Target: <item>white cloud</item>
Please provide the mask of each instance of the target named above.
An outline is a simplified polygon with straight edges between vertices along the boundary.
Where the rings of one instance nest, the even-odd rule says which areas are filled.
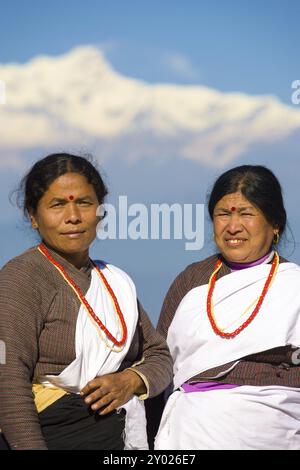
[[[199,73],[193,65],[188,58],[181,54],[177,53],[169,53],[164,60],[165,65],[169,71],[170,71],[177,77],[185,79],[199,79]]]
[[[38,56],[26,64],[9,64],[0,66],[0,79],[6,82],[6,104],[0,106],[0,152],[19,155],[24,151],[39,148],[87,147],[98,142],[107,149],[108,157],[115,154],[115,146],[122,149],[122,143],[145,135],[145,142],[139,148],[140,152],[135,158],[144,158],[164,140],[164,149],[176,147],[177,155],[213,166],[223,165],[239,157],[254,144],[273,144],[300,129],[300,110],[286,106],[273,96],[251,96],[240,93],[224,93],[202,86],[186,86],[151,84],[125,77],[114,71],[98,48],[85,45],[58,57]],[[189,64],[179,57],[177,61],[178,70]],[[14,159],[0,165],[15,166],[22,160]],[[127,158],[125,146],[123,158]]]

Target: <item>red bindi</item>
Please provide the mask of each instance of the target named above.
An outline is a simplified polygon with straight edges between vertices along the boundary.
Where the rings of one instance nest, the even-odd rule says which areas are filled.
[[[231,207],[231,211],[233,212],[236,211],[236,207],[232,206],[234,207]]]
[[[70,195],[69,198],[70,201],[74,200],[74,196],[72,195]]]

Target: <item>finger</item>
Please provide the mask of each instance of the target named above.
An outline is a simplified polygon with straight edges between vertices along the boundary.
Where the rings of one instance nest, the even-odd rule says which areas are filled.
[[[102,383],[102,378],[97,378],[90,381],[84,386],[80,392],[81,395],[85,395],[90,393],[94,391],[96,389],[101,387]]]
[[[93,392],[88,394],[84,399],[84,400],[86,404],[90,404],[100,399],[106,395],[107,394],[107,390],[100,388],[99,388]]]
[[[90,393],[94,390],[95,390],[96,387],[91,385],[89,382],[86,386],[81,389],[80,394],[81,395],[86,395]]]
[[[115,401],[115,396],[112,394],[107,394],[99,400],[92,404],[91,409],[94,411],[96,411],[102,408],[104,408],[108,405],[113,401]]]
[[[116,410],[117,407],[120,406],[119,401],[117,400],[113,400],[110,404],[102,409],[99,413],[102,416],[110,413]]]

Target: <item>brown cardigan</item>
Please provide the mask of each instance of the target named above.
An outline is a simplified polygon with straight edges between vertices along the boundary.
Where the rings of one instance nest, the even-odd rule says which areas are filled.
[[[46,374],[58,374],[75,359],[75,331],[80,302],[69,286],[60,275],[53,265],[34,247],[7,263],[0,272],[0,339],[6,343],[6,365],[0,365],[0,427],[12,449],[46,449],[46,448],[32,394],[32,384],[35,376]],[[135,367],[136,372],[147,379],[149,389],[149,396],[153,397],[166,388],[172,379],[172,361],[165,341],[160,334],[156,332],[142,306],[138,302],[139,322],[131,346],[119,370],[129,367],[144,358],[143,362]],[[90,286],[92,266],[90,262],[79,270],[59,256],[53,250],[49,250],[52,256],[61,263],[71,277],[85,294]]]

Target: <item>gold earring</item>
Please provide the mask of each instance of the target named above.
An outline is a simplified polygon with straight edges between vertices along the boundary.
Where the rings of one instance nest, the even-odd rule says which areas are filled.
[[[278,232],[277,231],[274,235],[273,242],[276,246],[279,242],[280,238],[280,236]]]
[[[37,229],[38,227],[37,223],[32,220],[34,219],[31,219],[31,224],[33,229]]]

